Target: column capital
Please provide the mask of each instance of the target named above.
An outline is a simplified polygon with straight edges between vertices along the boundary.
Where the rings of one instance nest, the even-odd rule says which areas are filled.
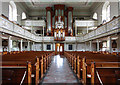
[[[111,36],[106,37],[109,39],[111,39]]]
[[[88,41],[91,42],[92,42],[92,40]]]
[[[7,37],[10,38],[12,38],[12,36]]]
[[[100,42],[98,38],[97,41],[98,42]]]
[[[23,39],[21,39],[20,42],[21,42],[20,45],[20,50],[23,51]]]
[[[21,43],[23,40],[24,39],[20,39]]]
[[[31,41],[26,41],[29,42]]]

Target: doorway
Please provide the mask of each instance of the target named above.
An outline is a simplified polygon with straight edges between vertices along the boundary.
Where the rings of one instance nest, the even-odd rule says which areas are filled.
[[[63,55],[64,53],[64,43],[56,43],[55,46],[55,54],[57,55],[58,54]]]

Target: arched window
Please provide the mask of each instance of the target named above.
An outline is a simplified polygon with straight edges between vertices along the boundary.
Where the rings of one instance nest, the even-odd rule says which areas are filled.
[[[22,15],[22,19],[26,19],[27,18],[25,12],[23,12]]]
[[[97,13],[94,13],[93,15],[93,19],[96,19],[97,21]]]
[[[108,22],[110,19],[110,5],[109,1],[106,1],[103,6],[102,13],[102,19],[103,23],[106,22]]]
[[[11,5],[9,5],[9,20],[13,20],[13,10]]]
[[[9,8],[9,20],[13,21],[17,21],[17,8],[14,2],[15,1],[10,1]]]

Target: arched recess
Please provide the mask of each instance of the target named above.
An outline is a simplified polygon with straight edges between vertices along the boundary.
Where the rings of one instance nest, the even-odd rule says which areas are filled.
[[[108,1],[106,1],[103,6],[102,11],[102,20],[103,24],[104,22],[108,22],[110,19],[110,2]]]
[[[13,21],[17,21],[17,8],[15,3],[13,2],[15,1],[10,1],[9,4],[9,20]]]

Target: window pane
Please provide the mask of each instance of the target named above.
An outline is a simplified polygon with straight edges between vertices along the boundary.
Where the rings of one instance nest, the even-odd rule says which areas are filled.
[[[47,45],[47,50],[51,50],[51,45]]]
[[[93,19],[97,19],[97,13],[95,13],[94,12]]]
[[[60,52],[62,52],[63,48],[62,50],[62,46],[60,46]]]
[[[12,20],[12,8],[10,4],[9,6],[9,20],[13,21]]]
[[[69,45],[69,50],[72,50],[72,45]]]
[[[23,11],[22,15],[22,19],[26,19],[26,15]]]

